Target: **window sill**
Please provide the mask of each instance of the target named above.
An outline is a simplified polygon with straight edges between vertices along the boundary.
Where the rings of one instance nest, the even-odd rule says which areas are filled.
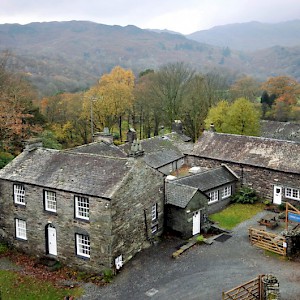
[[[208,205],[214,204],[215,203],[219,201],[220,200],[216,200],[208,202]]]
[[[284,196],[288,199],[294,200],[299,201],[300,201],[300,198],[291,197],[289,196]]]
[[[77,221],[83,222],[86,223],[90,223],[90,219],[84,219],[77,217],[73,218]]]
[[[14,205],[15,207],[26,208],[26,204],[16,203],[14,201]]]
[[[24,239],[19,237],[15,237],[16,240],[24,242],[28,242],[28,239]]]
[[[58,215],[57,212],[46,210],[44,210],[44,213],[57,216]]]
[[[88,261],[90,260],[90,257],[85,256],[78,254],[76,254],[77,258],[78,258]]]

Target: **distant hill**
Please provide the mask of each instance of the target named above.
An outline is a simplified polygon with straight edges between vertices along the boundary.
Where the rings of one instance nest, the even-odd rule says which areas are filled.
[[[222,47],[228,47],[232,49],[247,51],[253,51],[275,46],[283,46],[287,47],[296,46],[300,46],[300,20],[294,20],[275,24],[271,24],[256,22],[240,23],[214,27],[208,30],[198,31],[186,36],[196,41]]]
[[[24,73],[38,89],[41,95],[50,95],[59,91],[68,91],[73,92],[86,89],[97,81],[102,74],[109,72],[116,65],[132,69],[136,74],[147,69],[156,69],[169,62],[185,62],[191,64],[197,71],[207,72],[213,69],[235,76],[242,74],[252,75],[262,80],[269,76],[290,75],[300,79],[300,47],[289,47],[277,46],[252,53],[234,50],[229,47],[212,46],[189,39],[180,34],[165,32],[156,32],[148,30],[144,30],[134,26],[112,26],[82,21],[33,23],[27,25],[9,24],[0,25],[0,51],[9,49],[13,54],[10,63],[10,67]]]

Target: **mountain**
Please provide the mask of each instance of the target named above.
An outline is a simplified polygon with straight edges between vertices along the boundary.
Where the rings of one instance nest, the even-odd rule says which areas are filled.
[[[252,22],[237,24],[233,24],[214,27],[208,30],[198,31],[186,36],[189,38],[196,41],[222,47],[228,47],[232,49],[247,51],[253,51],[276,46],[284,46],[289,47],[296,46],[300,46],[300,20],[294,20],[275,24],[271,24],[256,22]]]
[[[183,61],[203,67],[216,66],[215,61],[220,60],[222,56],[221,49],[191,40],[179,34],[159,33],[141,29],[134,26],[111,26],[82,21],[33,23],[27,25],[9,24],[0,25],[0,51],[8,49],[13,53],[12,67],[27,74],[43,94],[51,93],[55,90],[70,90],[83,89],[96,82],[103,73],[110,72],[113,67],[117,65],[127,68],[131,68],[136,74],[148,68],[154,69],[167,62]]]
[[[199,72],[206,72],[214,70],[228,74],[233,81],[235,76],[242,74],[254,76],[264,81],[268,76],[287,75],[300,79],[300,46],[288,47],[282,45],[260,50],[252,53],[235,50],[231,48],[214,46],[192,40],[180,34],[165,32],[157,32],[141,29],[131,25],[123,27],[119,26],[112,26],[83,21],[71,21],[67,22],[56,22],[34,23],[25,25],[13,24],[0,25],[0,52],[9,49],[12,54],[8,64],[11,69],[24,73],[38,89],[40,96],[53,94],[63,90],[73,92],[86,89],[98,81],[102,74],[109,72],[114,66],[119,65],[124,68],[130,68],[137,75],[146,69],[158,69],[162,64],[177,62],[185,62],[191,65]]]

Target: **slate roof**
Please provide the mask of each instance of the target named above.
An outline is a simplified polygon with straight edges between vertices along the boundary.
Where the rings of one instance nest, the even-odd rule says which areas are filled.
[[[260,122],[261,126],[261,136],[269,138],[285,140],[289,140],[293,141],[300,142],[300,124],[296,123],[287,122],[269,121],[264,120]]]
[[[101,197],[110,198],[120,184],[124,177],[133,167],[134,161],[122,158],[113,158],[103,157],[98,155],[60,151],[51,149],[37,148],[36,150],[23,152],[18,156],[9,164],[0,170],[0,179],[2,179],[30,184],[82,194]]]
[[[166,200],[166,204],[171,204],[178,207],[185,208],[189,202],[198,190],[197,188],[189,186],[182,185],[172,181],[170,182],[166,182],[165,190],[166,196],[165,194]]]
[[[144,152],[144,159],[146,163],[150,166],[154,168],[158,168],[163,166],[171,162],[179,159],[184,157],[183,153],[180,151],[168,137],[157,136],[151,138],[142,140],[140,141],[142,148]],[[130,148],[130,144],[128,143],[120,146],[120,148],[129,154]]]
[[[180,178],[174,181],[179,184],[188,186],[196,188],[203,192],[205,192],[216,188],[233,182],[237,180],[237,177],[230,172],[224,165],[220,167],[206,170],[195,174]]]
[[[191,155],[219,160],[225,162],[241,163],[247,165],[261,167],[286,172],[300,174],[300,143],[259,137],[255,137],[229,134],[225,134],[208,131],[204,131],[202,135],[194,146],[194,150],[190,153]]]
[[[80,146],[67,150],[68,151],[79,153],[83,153],[98,154],[98,155],[115,157],[126,158],[127,156],[125,152],[124,152],[118,147],[112,144],[107,143],[102,141],[103,142],[96,142]]]
[[[158,168],[184,157],[185,156],[177,151],[171,150],[161,150],[163,151],[153,152],[155,153],[146,154],[144,157],[144,161],[150,166],[154,168]]]

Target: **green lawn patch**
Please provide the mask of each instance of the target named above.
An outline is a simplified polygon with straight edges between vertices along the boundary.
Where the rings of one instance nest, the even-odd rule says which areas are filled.
[[[30,276],[22,275],[12,271],[0,270],[0,293],[1,299],[10,300],[41,300],[39,299],[48,300],[62,300],[66,296],[71,295],[77,298],[82,294],[82,289],[80,288],[69,289],[61,288],[55,286],[49,282],[44,282]]]
[[[235,203],[237,204],[232,204],[222,211],[221,212],[210,215],[210,219],[215,222],[218,222],[218,225],[222,228],[230,230],[232,229],[240,223],[248,219],[249,219],[264,209],[265,205],[261,203],[253,204],[241,204]]]

